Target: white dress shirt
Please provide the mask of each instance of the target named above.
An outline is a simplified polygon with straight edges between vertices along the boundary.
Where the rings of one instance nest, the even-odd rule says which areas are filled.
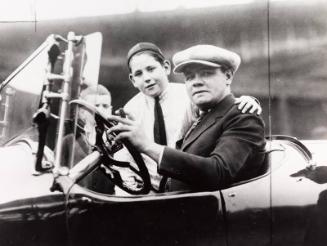
[[[191,103],[187,94],[184,84],[174,83],[170,82],[167,88],[159,98],[159,102],[162,108],[166,131],[167,139],[167,145],[170,147],[174,147],[177,140],[182,136],[192,123],[193,117]],[[136,121],[139,121],[142,126],[144,126],[146,135],[149,139],[154,140],[153,132],[154,124],[154,105],[155,101],[153,97],[147,96],[140,92],[127,102],[124,108],[126,112],[134,117]],[[158,189],[161,178],[157,171],[157,164],[149,157],[143,154],[142,155],[147,166],[151,179],[152,186],[156,189]],[[132,162],[132,157],[124,153],[120,152],[115,154],[115,158]]]

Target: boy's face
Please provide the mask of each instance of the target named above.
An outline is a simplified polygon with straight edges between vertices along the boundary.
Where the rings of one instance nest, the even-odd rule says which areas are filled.
[[[170,65],[167,60],[163,65],[159,62],[151,55],[147,53],[141,53],[133,56],[129,63],[131,71],[130,75],[130,79],[132,82],[135,88],[139,89],[140,91],[146,95],[153,97],[159,96],[165,90],[169,83],[168,78],[169,73],[170,75]]]
[[[86,101],[93,105],[101,112],[105,115],[110,115],[112,114],[111,97],[108,95],[87,95],[85,98]]]

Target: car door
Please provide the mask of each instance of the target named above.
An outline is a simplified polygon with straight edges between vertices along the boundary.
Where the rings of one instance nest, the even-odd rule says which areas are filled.
[[[271,217],[270,179],[268,173],[264,177],[240,184],[224,190],[222,190],[222,194],[226,209],[226,224],[228,245],[230,246],[243,245],[270,245],[271,229]]]
[[[68,203],[68,228],[71,240],[73,245],[189,245],[226,245],[225,225],[223,213],[223,205],[221,202],[219,192],[185,193],[171,193],[142,196],[133,196],[119,197],[112,195],[107,195],[93,192],[75,184],[69,191],[67,205]]]
[[[272,232],[273,220],[272,214],[273,210],[272,199],[272,178],[274,174],[284,163],[286,159],[286,152],[284,147],[279,143],[267,141],[266,151],[267,150],[265,159],[259,174],[257,177],[234,184],[232,187],[222,190],[222,198],[224,201],[226,209],[226,217],[228,245],[271,245],[272,239]]]

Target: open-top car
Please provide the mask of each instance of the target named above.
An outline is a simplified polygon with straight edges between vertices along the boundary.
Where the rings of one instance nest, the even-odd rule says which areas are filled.
[[[184,191],[160,193],[151,192],[150,176],[141,155],[129,142],[111,144],[111,137],[106,130],[117,123],[109,120],[93,106],[78,98],[83,86],[97,85],[102,38],[100,33],[78,36],[71,32],[66,38],[53,34],[15,71],[0,86],[1,97],[0,198],[0,245],[243,245],[327,245],[327,159],[325,153],[327,145],[326,141],[300,141],[293,137],[268,135],[264,165],[256,177],[232,185],[222,190],[199,192]],[[63,164],[62,159],[65,136],[74,135],[73,150],[79,134],[85,134],[79,131],[78,112],[81,108],[95,115],[96,140],[91,153],[80,161]],[[141,186],[129,186],[117,167],[129,169],[142,179]],[[116,160],[115,152],[124,147],[134,158],[136,165]],[[99,184],[94,186],[85,181],[95,174]],[[111,189],[113,185],[124,191],[126,195],[117,195]]]

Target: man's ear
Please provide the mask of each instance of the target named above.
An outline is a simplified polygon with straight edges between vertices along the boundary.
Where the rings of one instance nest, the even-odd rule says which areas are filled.
[[[135,82],[133,78],[133,76],[130,72],[129,77],[129,79],[132,83],[134,87],[136,87],[135,84]]]
[[[165,68],[167,76],[168,75],[170,75],[171,71],[171,65],[169,61],[167,60],[165,60],[163,66]]]
[[[232,83],[233,73],[230,71],[226,71],[225,74],[227,79],[226,80],[227,83],[225,84],[230,85]]]

